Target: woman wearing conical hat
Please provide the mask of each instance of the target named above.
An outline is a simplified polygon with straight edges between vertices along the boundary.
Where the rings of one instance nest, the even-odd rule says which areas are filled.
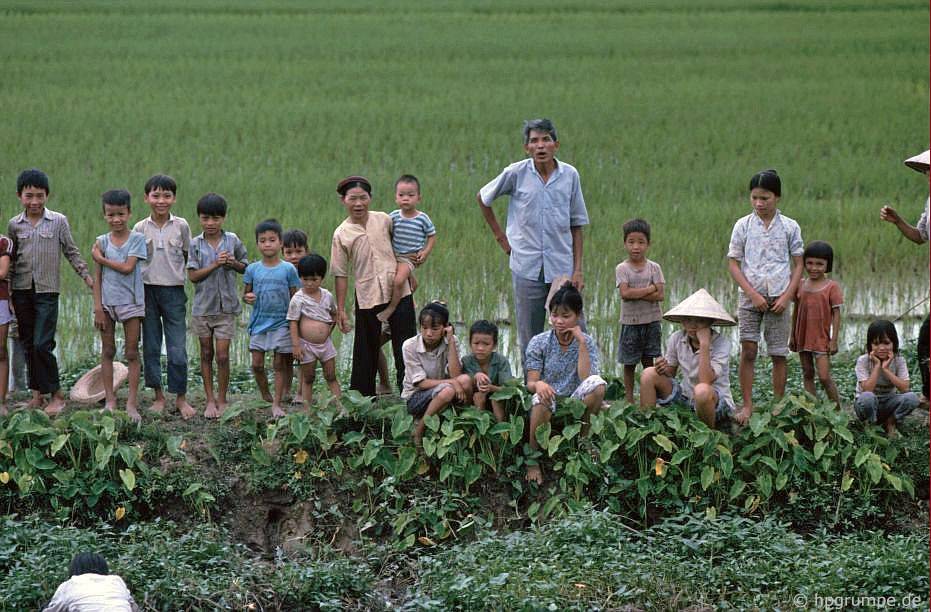
[[[718,332],[711,329],[713,325],[736,325],[735,319],[704,289],[700,289],[664,315],[665,320],[680,323],[682,328],[671,335],[668,341],[665,355],[656,359],[653,366],[644,370],[641,376],[640,405],[645,408],[680,404],[692,407],[700,419],[711,428],[725,424],[731,419],[735,409],[729,382],[730,341]],[[676,374],[681,370],[682,376],[677,379]]]

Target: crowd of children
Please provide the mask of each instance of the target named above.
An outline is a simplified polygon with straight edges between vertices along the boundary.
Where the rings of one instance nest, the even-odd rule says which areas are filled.
[[[340,395],[332,330],[350,331],[346,305],[347,277],[354,274],[356,287],[352,387],[374,396],[375,371],[382,371],[382,390],[388,375],[381,345],[391,339],[402,398],[416,420],[413,437],[420,444],[425,418],[456,404],[491,410],[499,422],[507,418],[506,405],[493,396],[513,376],[510,362],[497,350],[498,328],[486,319],[474,322],[468,331],[468,355],[462,353],[445,303],[428,302],[413,324],[414,271],[425,262],[436,244],[437,230],[427,214],[417,209],[422,195],[417,177],[403,174],[394,185],[398,208],[389,215],[369,211],[372,186],[363,176],[347,177],[336,188],[349,216],[334,233],[331,256],[335,295],[323,287],[329,262],[309,249],[305,232],[284,229],[272,218],[257,224],[254,237],[261,259],[249,263],[245,245],[237,235],[222,228],[229,208],[223,196],[209,192],[196,202],[201,233],[192,238],[187,221],[172,213],[178,186],[171,177],[156,174],[144,184],[144,199],[152,212],[130,228],[131,194],[121,189],[104,192],[100,206],[109,231],[96,239],[90,251],[96,269],[90,272],[73,240],[67,218],[45,207],[50,193],[48,176],[35,168],[19,175],[16,191],[24,210],[8,222],[8,237],[0,235],[0,407],[5,411],[8,359],[6,347],[7,328],[15,316],[26,360],[32,407],[41,407],[54,416],[64,407],[54,352],[62,254],[93,292],[94,324],[101,336],[101,374],[107,411],[118,408],[113,379],[117,324],[122,324],[129,385],[125,409],[130,418],[140,420],[139,375],[155,394],[150,410],[161,411],[165,404],[161,363],[163,342],[167,353],[167,389],[185,420],[195,414],[187,399],[186,309],[185,278],[194,285],[190,331],[199,338],[206,418],[218,418],[229,404],[230,349],[245,302],[251,309],[248,326],[252,371],[260,396],[271,405],[271,416],[282,417],[295,366],[299,365],[298,401],[311,404],[318,361],[332,397]],[[789,351],[798,352],[806,391],[816,394],[815,378],[838,409],[842,403],[831,375],[830,357],[837,352],[844,292],[833,278],[834,252],[826,241],[803,243],[800,226],[780,211],[781,179],[774,169],[756,173],[749,182],[751,212],[735,222],[727,251],[728,267],[738,290],[737,321],[703,288],[663,315],[666,281],[660,264],[648,258],[652,232],[648,221],[633,218],[622,226],[624,258],[614,272],[621,304],[617,358],[622,367],[626,402],[635,402],[636,368],[640,364],[639,405],[645,408],[680,403],[691,407],[708,427],[747,423],[753,412],[754,369],[761,333],[772,364],[772,389],[776,399],[785,394]],[[531,393],[528,444],[536,448],[535,430],[550,420],[560,398],[574,398],[586,405],[581,434],[586,435],[590,416],[602,409],[606,388],[598,345],[585,330],[580,281],[553,284],[546,305],[551,329],[533,335],[522,349],[526,389]],[[909,390],[909,376],[893,322],[877,320],[869,326],[864,354],[856,361],[855,415],[894,433],[897,424],[919,404],[920,397]],[[740,404],[732,398],[729,379],[730,341],[712,326],[738,326]],[[662,347],[661,319],[681,324]],[[527,480],[543,482],[540,465],[528,465]],[[270,391],[265,354],[273,353],[274,387]],[[901,219],[884,207],[883,219]]]

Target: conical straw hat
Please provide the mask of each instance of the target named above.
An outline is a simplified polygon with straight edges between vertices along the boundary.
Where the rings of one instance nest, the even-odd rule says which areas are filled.
[[[737,324],[731,316],[705,289],[701,288],[666,313],[664,319],[674,322],[680,322],[685,318],[702,318],[711,319],[713,325],[732,326]]]
[[[919,172],[926,172],[931,166],[931,150],[927,150],[920,154],[912,157],[904,161],[907,166]]]
[[[98,402],[106,397],[101,374],[101,366],[98,365],[87,372],[77,381],[71,389],[69,394],[72,401],[91,404]],[[118,389],[128,378],[128,367],[119,361],[113,361],[113,382],[114,390]]]

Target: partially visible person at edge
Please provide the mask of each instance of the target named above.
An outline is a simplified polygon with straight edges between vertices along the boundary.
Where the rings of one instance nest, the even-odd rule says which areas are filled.
[[[346,300],[348,292],[348,279],[351,269],[355,284],[354,314],[355,330],[353,343],[352,366],[349,388],[367,396],[374,396],[376,391],[375,383],[382,327],[376,315],[389,306],[397,263],[391,240],[392,221],[388,214],[370,210],[372,189],[371,183],[363,176],[349,176],[337,184],[337,192],[348,216],[335,230],[332,239],[330,266],[334,279],[338,325],[344,335],[351,329],[349,315],[346,310]],[[405,340],[417,334],[413,300],[409,287],[405,285],[397,308],[388,320],[396,370],[396,382],[399,386],[404,379],[404,363],[402,349]]]
[[[500,247],[509,256],[522,367],[526,375],[526,348],[531,338],[543,331],[546,315],[545,303],[553,282],[560,276],[570,276],[573,285],[581,291],[584,286],[583,271],[583,228],[589,221],[577,169],[555,157],[560,145],[555,127],[549,119],[534,119],[523,122],[524,149],[529,158],[509,165],[493,180],[480,189],[477,198],[483,216]],[[502,230],[491,206],[496,199],[505,195],[509,196],[506,229]],[[580,327],[585,331],[584,320]]]
[[[138,612],[139,608],[122,578],[117,575],[110,574],[108,565],[104,557],[96,553],[82,552],[76,554],[69,565],[69,579],[61,584],[56,590],[52,599],[42,608],[43,612],[95,612],[105,610],[109,612]]]
[[[895,209],[888,205],[881,208],[880,215],[882,220],[892,223],[906,238],[919,245],[929,243],[929,206],[931,206],[931,198],[926,198],[924,210],[915,227],[908,224]],[[921,405],[927,408],[929,400],[929,361],[931,357],[931,320],[927,315],[920,328],[917,349],[918,359],[922,380],[922,388]],[[925,175],[926,181],[931,167],[931,150],[927,150],[922,153],[908,159],[904,163],[909,167]]]

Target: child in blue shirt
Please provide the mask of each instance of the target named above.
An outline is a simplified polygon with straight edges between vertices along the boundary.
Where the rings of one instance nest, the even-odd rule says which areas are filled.
[[[127,190],[109,190],[102,195],[103,214],[111,232],[98,237],[92,249],[92,257],[97,266],[94,288],[94,325],[101,333],[101,373],[105,394],[105,410],[111,411],[118,407],[113,382],[113,362],[116,354],[115,327],[117,322],[123,323],[125,342],[124,355],[128,363],[128,382],[129,388],[126,410],[131,419],[137,422],[142,419],[138,411],[138,388],[140,375],[139,346],[141,323],[145,315],[145,294],[139,261],[147,261],[147,248],[144,235],[129,229],[131,195]]]
[[[252,370],[264,401],[272,402],[271,413],[274,418],[285,416],[281,403],[285,388],[285,379],[291,368],[292,358],[292,348],[287,313],[291,297],[301,285],[297,272],[293,265],[280,259],[282,243],[282,227],[275,219],[269,219],[259,223],[255,230],[256,240],[263,259],[247,266],[244,276],[244,301],[253,306],[249,324],[250,341],[249,346],[252,357]],[[270,393],[264,364],[265,352],[274,352],[275,390],[274,398]]]
[[[435,246],[436,238],[436,229],[428,215],[416,209],[421,199],[419,179],[412,175],[402,175],[395,183],[397,209],[388,214],[392,221],[392,244],[397,260],[397,267],[393,281],[392,296],[389,305],[375,316],[381,321],[386,324],[400,302],[405,284],[409,281],[412,294],[416,289],[417,283],[413,270],[423,264]]]

